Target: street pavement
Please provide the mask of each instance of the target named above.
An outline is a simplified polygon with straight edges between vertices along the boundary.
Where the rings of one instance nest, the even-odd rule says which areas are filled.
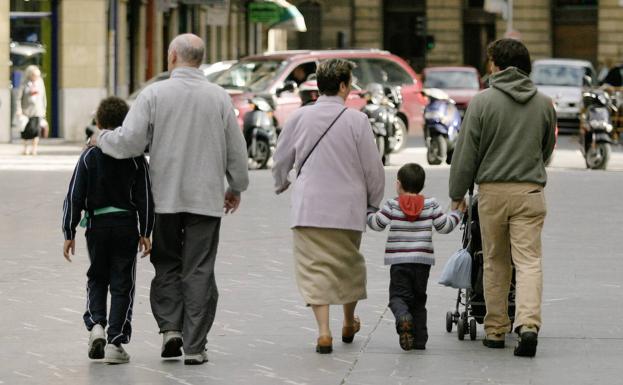
[[[0,384],[266,384],[317,385],[360,384],[623,384],[623,263],[620,236],[623,226],[623,209],[621,203],[623,155],[618,149],[613,155],[610,171],[586,171],[572,138],[563,136],[550,170],[547,191],[548,214],[543,235],[544,265],[543,326],[535,359],[513,357],[514,336],[508,335],[506,350],[490,350],[482,347],[483,329],[479,325],[477,341],[458,341],[456,332],[445,332],[445,313],[453,307],[457,291],[436,284],[444,261],[459,247],[461,232],[434,236],[437,262],[430,274],[428,309],[429,342],[425,351],[403,352],[399,347],[391,313],[386,307],[389,269],[381,264],[386,233],[366,232],[362,247],[368,267],[368,298],[356,308],[364,326],[351,346],[340,342],[341,309],[332,306],[331,325],[335,337],[333,355],[319,355],[314,352],[316,329],[312,313],[304,304],[295,286],[292,261],[288,195],[274,196],[270,171],[251,171],[251,187],[244,195],[240,211],[224,219],[216,271],[220,297],[215,325],[209,335],[209,363],[198,367],[187,367],[177,360],[164,361],[159,358],[161,340],[149,306],[149,286],[154,271],[147,258],[138,262],[132,340],[127,349],[132,357],[129,365],[111,366],[87,359],[87,334],[81,321],[85,303],[85,275],[88,264],[84,237],[79,229],[76,254],[71,264],[62,259],[60,223],[62,202],[80,147],[58,143],[42,147],[38,157],[21,157],[17,145],[0,145]],[[426,167],[427,180],[424,192],[447,205],[448,166]],[[411,160],[425,164],[423,148],[414,147],[392,157],[392,165],[386,168],[386,198],[394,195],[393,186],[398,165]]]

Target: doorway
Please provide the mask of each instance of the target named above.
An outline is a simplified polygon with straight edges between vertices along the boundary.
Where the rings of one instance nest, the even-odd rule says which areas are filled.
[[[409,63],[417,72],[421,72],[425,65],[426,59],[426,5],[425,0],[384,0],[384,48],[394,54],[399,56]]]
[[[58,0],[54,0],[30,2],[11,0],[10,5],[10,31],[11,43],[10,54],[11,64],[10,71],[12,92],[11,93],[11,117],[12,127],[15,123],[15,109],[17,92],[23,81],[24,70],[30,65],[35,65],[39,67],[45,87],[47,103],[46,110],[46,116],[49,126],[49,137],[57,137],[59,130],[58,95]],[[16,139],[16,129],[12,129],[12,139]]]

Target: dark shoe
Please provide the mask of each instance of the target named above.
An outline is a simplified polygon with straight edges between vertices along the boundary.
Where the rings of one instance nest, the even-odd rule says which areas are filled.
[[[352,343],[354,339],[355,334],[360,331],[361,326],[361,322],[357,316],[355,316],[354,323],[352,326],[343,326],[342,331],[342,341],[345,343]]]
[[[320,336],[317,340],[316,352],[320,354],[328,354],[332,352],[332,337],[328,336]]]
[[[409,313],[408,315],[402,316],[397,320],[397,331],[399,335],[399,342],[402,349],[406,351],[413,349],[415,345],[415,341],[413,333],[413,318]]]
[[[161,352],[161,358],[169,358],[178,357],[182,356],[182,351],[183,341],[181,332],[177,331],[165,331],[163,334],[163,342]]]
[[[415,350],[424,350],[426,349],[425,345],[421,344],[415,344],[413,348]]]
[[[538,340],[538,334],[535,328],[527,328],[523,327],[521,332],[519,334],[519,341],[517,346],[514,351],[514,356],[529,357],[534,357],[536,353],[537,346]]]
[[[486,336],[484,340],[483,341],[483,345],[489,348],[497,349],[501,349],[505,348],[505,343],[504,336],[503,334],[499,334],[497,335],[492,335]]]

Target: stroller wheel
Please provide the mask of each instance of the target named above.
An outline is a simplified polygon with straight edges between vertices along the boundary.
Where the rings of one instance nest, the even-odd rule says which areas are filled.
[[[453,313],[452,311],[448,311],[446,314],[446,330],[448,333],[452,331],[453,323]]]
[[[460,317],[457,323],[457,335],[459,340],[464,340],[466,326],[464,318]]]
[[[472,341],[476,339],[477,335],[477,330],[476,321],[475,319],[471,319],[469,322],[469,330],[470,338]]]

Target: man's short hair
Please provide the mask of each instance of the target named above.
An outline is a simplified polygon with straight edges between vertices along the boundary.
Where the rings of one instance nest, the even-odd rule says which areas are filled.
[[[531,61],[529,52],[525,45],[518,40],[505,38],[494,41],[490,44],[487,49],[488,56],[496,66],[503,70],[511,66],[519,69],[527,75],[531,74]]]
[[[319,92],[324,95],[333,96],[338,94],[341,83],[350,84],[352,74],[352,70],[357,66],[353,62],[341,59],[329,59],[320,63],[316,71],[316,78]]]
[[[128,104],[122,99],[118,97],[112,96],[102,100],[99,105],[96,114],[96,120],[99,126],[103,129],[114,129],[121,126],[129,110]]]
[[[399,169],[397,178],[401,185],[403,190],[408,193],[413,193],[417,194],[421,192],[424,186],[425,178],[425,172],[423,168],[418,164],[414,163],[409,163],[404,165]]]

